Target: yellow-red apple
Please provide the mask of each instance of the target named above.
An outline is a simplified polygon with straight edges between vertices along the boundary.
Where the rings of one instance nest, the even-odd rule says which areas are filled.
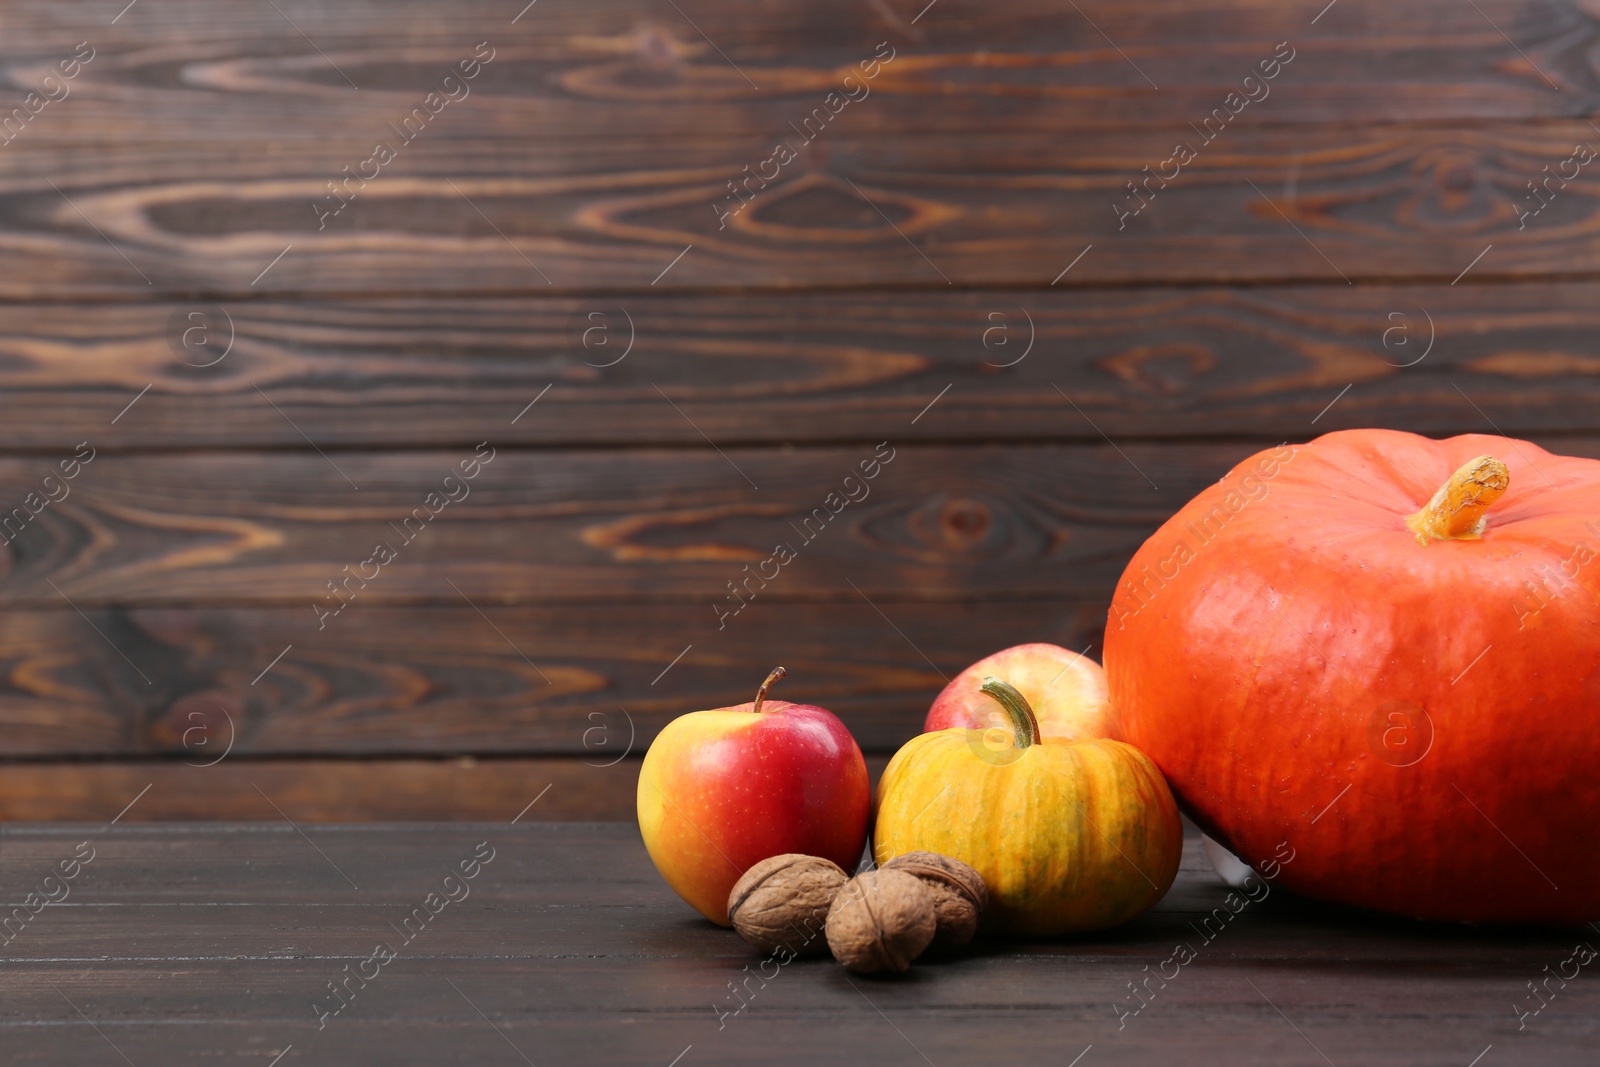
[[[954,677],[933,701],[925,721],[924,732],[953,728],[1012,730],[1010,722],[981,688],[985,676],[1007,679],[1023,695],[1034,712],[1042,737],[1077,741],[1112,737],[1111,716],[1105,672],[1095,660],[1049,643],[1029,643],[1008,648],[980,660]]]
[[[686,714],[670,722],[651,744],[641,767],[637,800],[639,827],[650,857],[669,886],[705,917],[726,927],[729,891],[746,870],[768,857],[795,852],[829,859],[848,872],[855,870],[865,845],[870,807],[869,779],[861,750],[839,718],[821,707],[765,700],[768,688],[786,673],[780,666],[762,683],[754,701],[737,706]]]

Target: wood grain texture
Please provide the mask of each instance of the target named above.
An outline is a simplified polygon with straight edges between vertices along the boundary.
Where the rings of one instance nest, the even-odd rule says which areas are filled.
[[[364,142],[419,102],[480,41],[490,42],[495,58],[429,137],[449,140],[485,131],[518,136],[533,128],[553,138],[670,138],[708,127],[765,138],[810,109],[883,40],[897,48],[897,62],[873,81],[873,112],[860,123],[885,134],[928,128],[962,134],[996,127],[1049,135],[1065,129],[1161,124],[1171,115],[1207,111],[1282,40],[1292,40],[1299,53],[1273,122],[1515,119],[1582,116],[1600,101],[1594,58],[1598,18],[1587,5],[1484,0],[1474,9],[1442,0],[1387,6],[1375,0],[1345,0],[1313,25],[1322,5],[1219,0],[1165,0],[1137,5],[1094,2],[1074,11],[1043,0],[995,6],[976,0],[943,0],[924,16],[917,0],[748,7],[729,0],[702,0],[679,6],[624,0],[538,7],[512,22],[519,5],[481,0],[441,8],[419,0],[331,8],[311,0],[219,10],[201,0],[152,4],[112,25],[98,3],[32,1],[6,5],[0,53],[20,90],[87,38],[98,52],[65,101],[47,106],[25,133],[29,141],[93,140],[113,129],[140,143],[168,137],[204,144],[308,141],[330,136]]]
[[[326,450],[393,447],[400,426],[407,446],[472,448],[488,433],[505,445],[729,445],[877,440],[1079,440],[1241,435],[1276,443],[1334,429],[1373,425],[1441,435],[1483,425],[1478,403],[1507,434],[1541,434],[1600,431],[1600,408],[1571,402],[1599,369],[1591,341],[1600,329],[1600,289],[1590,282],[1557,284],[994,291],[598,295],[587,298],[331,301],[13,306],[0,323],[0,411],[7,448],[50,451],[86,439],[102,449],[304,448],[306,436]],[[109,425],[136,395],[137,406]]]
[[[641,746],[675,713],[744,700],[748,678],[780,659],[877,754],[899,745],[947,674],[996,647],[1034,638],[1094,647],[1114,578],[1142,539],[1195,491],[1256,448],[1351,425],[1382,425],[1437,434],[1500,428],[1582,455],[1600,455],[1592,388],[1600,189],[1585,170],[1533,217],[1530,187],[1598,136],[1600,9],[1594,3],[1160,0],[1142,4],[888,0],[742,5],[729,0],[236,5],[20,0],[0,12],[0,302],[0,757],[0,814],[90,817],[149,769],[151,817],[257,816],[255,772],[299,819],[490,816],[542,767],[564,784],[552,813],[625,815],[624,761],[599,785],[622,731]],[[1213,141],[1196,129],[1284,41],[1295,58]],[[879,440],[899,450],[863,500],[807,533]],[[482,440],[498,450],[467,499],[438,507],[444,476]],[[783,542],[799,552],[737,617],[728,592]],[[13,111],[83,41],[94,51],[63,98]],[[1177,177],[1129,192],[1181,139],[1201,147]],[[859,60],[894,49],[860,100],[834,104]],[[425,99],[474,52],[483,59],[464,100]],[[82,443],[97,456],[48,506],[52,471]],[[762,167],[785,138],[797,157],[738,196],[728,183]],[[329,592],[382,541],[399,547],[381,571]],[[378,139],[395,147],[376,177],[328,188],[372,156]],[[414,542],[398,526],[438,509]]]
[[[1080,600],[1106,596],[1136,547],[1184,503],[1262,447],[1258,442],[1132,445],[859,446],[854,448],[542,452],[504,450],[470,482],[445,482],[461,457],[451,453],[363,453],[336,457],[281,453],[103,455],[83,467],[66,500],[46,506],[7,544],[10,566],[0,583],[7,608],[122,607],[259,604],[292,606],[303,615],[308,635],[354,625],[376,605],[421,602],[467,604],[687,603],[713,631],[743,604],[788,602]],[[15,522],[51,468],[42,460],[0,460],[0,498],[22,505],[0,515]],[[1600,442],[1589,436],[1548,442],[1566,454],[1595,457]],[[868,481],[860,468],[877,454],[890,457]],[[459,503],[436,506],[451,487],[468,492]]]
[[[1262,447],[1258,444],[1140,445],[895,446],[879,444],[811,449],[498,451],[473,481],[447,477],[476,453],[205,453],[102,455],[83,467],[64,501],[46,506],[7,545],[11,565],[0,586],[8,607],[259,603],[295,605],[314,634],[322,617],[312,604],[344,613],[320,622],[323,628],[350,625],[373,604],[430,601],[450,604],[686,600],[714,627],[716,601],[735,611],[745,600],[1070,598],[1106,594],[1137,545],[1195,492]],[[22,505],[0,517],[15,517],[51,472],[49,458],[0,461],[0,499]],[[766,563],[782,545],[796,556],[792,561]]]
[[[585,760],[573,757],[516,758],[258,759],[233,757],[212,763],[217,755],[196,747],[189,763],[172,759],[0,764],[0,824],[27,822],[109,822],[126,809],[119,823],[247,820],[321,824],[478,821],[560,822],[602,819],[630,823],[634,820],[642,748],[618,760],[596,748]],[[874,752],[865,754],[869,776],[874,785],[892,753]],[[617,735],[625,729],[614,714],[610,723]]]
[[[632,826],[508,824],[506,819],[454,826],[308,827],[303,837],[285,824],[224,827],[81,826],[8,831],[0,895],[19,902],[45,872],[87,839],[96,850],[65,903],[43,909],[4,950],[0,1027],[11,1063],[115,1062],[117,1048],[133,1063],[206,1064],[226,1057],[287,1063],[422,1064],[463,1061],[628,1064],[883,1062],[1066,1064],[1091,1046],[1095,1063],[1166,1063],[1180,1047],[1185,1064],[1466,1063],[1489,1047],[1543,1064],[1588,1064],[1599,1032],[1594,991],[1574,980],[1520,1031],[1511,1004],[1527,997],[1526,984],[1569,956],[1581,932],[1433,926],[1309,904],[1275,890],[1206,936],[1196,930],[1228,897],[1190,837],[1175,888],[1149,913],[1117,930],[1054,941],[987,942],[956,960],[918,965],[902,980],[849,979],[832,961],[798,961],[747,985],[742,1011],[729,986],[757,973],[761,957],[675,900],[652,868]],[[397,924],[481,845],[493,853],[461,898],[408,940]],[[382,941],[399,954],[321,1027],[312,1003]],[[1138,1013],[1128,984],[1157,971],[1182,942],[1196,954]]]
[[[911,605],[899,602],[755,603],[720,632],[708,607],[700,604],[565,605],[550,607],[375,607],[318,633],[309,610],[257,608],[172,609],[11,611],[0,615],[0,758],[162,757],[199,767],[227,758],[566,754],[596,766],[643,752],[662,726],[681,713],[747,702],[767,670],[781,662],[790,672],[781,688],[791,700],[818,703],[840,715],[865,750],[890,753],[919,731],[927,708],[948,677],[997,648],[1038,639],[1097,654],[1110,589],[1091,601]],[[313,788],[327,765],[309,762],[305,776]],[[92,817],[70,805],[51,817]],[[10,779],[20,768],[0,766],[0,784]],[[41,802],[57,803],[58,791],[46,788]],[[48,774],[27,779],[27,789],[49,781]]]
[[[77,821],[107,823],[131,803],[121,822],[247,820],[329,823],[401,820],[510,820],[539,796],[525,820],[633,819],[638,758],[606,768],[587,766],[579,759],[542,759],[242,760],[230,758],[206,767],[214,755],[197,748],[191,764],[172,760],[0,765],[0,822]]]
[[[1246,121],[1247,111],[1207,146],[1179,115],[1168,130],[1110,129],[1051,139],[1005,133],[861,135],[847,129],[826,131],[730,219],[712,210],[741,168],[771,155],[771,142],[703,136],[629,151],[607,141],[584,153],[553,152],[533,138],[422,143],[357,192],[339,218],[320,220],[312,205],[345,163],[325,150],[292,142],[269,153],[210,153],[184,143],[76,146],[12,157],[0,186],[0,299],[181,298],[189,294],[464,294],[644,289],[1005,286],[1048,287],[1089,244],[1095,247],[1059,284],[1278,283],[1413,280],[1448,285],[1492,244],[1470,280],[1585,276],[1599,268],[1600,185],[1578,176],[1526,225],[1518,214],[1537,205],[1526,183],[1553,173],[1596,133],[1585,121],[1433,127],[1358,124],[1292,129]],[[1170,157],[1179,138],[1200,154],[1168,183],[1135,196],[1127,185]]]

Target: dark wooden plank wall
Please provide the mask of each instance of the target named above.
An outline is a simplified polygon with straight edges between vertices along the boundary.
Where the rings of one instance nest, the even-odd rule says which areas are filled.
[[[1584,3],[1152,0],[1135,4],[894,0],[794,4],[640,0],[253,5],[23,0],[0,9],[0,67],[16,107],[34,87],[56,97],[0,134],[0,513],[8,517],[0,578],[0,817],[107,819],[142,790],[127,818],[272,817],[266,793],[297,819],[506,818],[549,783],[531,817],[628,817],[639,752],[675,713],[740,701],[774,662],[792,669],[784,695],[836,708],[877,764],[915,729],[943,678],[993,648],[1038,638],[1096,652],[1111,588],[1130,552],[1180,503],[1254,449],[1339,428],[1376,424],[1436,434],[1498,430],[1600,456],[1595,344],[1600,185],[1591,173],[1529,191],[1600,136],[1600,11]],[[799,553],[736,617],[727,593],[781,541]],[[735,214],[727,183],[759,170],[784,138],[796,155]],[[888,458],[862,498],[820,524],[830,495],[875,455]],[[1228,115],[1226,97],[1276,54],[1269,95]],[[1200,147],[1178,176],[1127,191],[1182,140]],[[372,180],[327,189],[381,141],[396,149]],[[393,130],[435,90],[456,93],[405,143]],[[396,557],[332,595],[383,541]],[[492,458],[465,484],[444,479],[476,454]],[[1194,128],[1221,106],[1228,123],[1207,143]],[[65,85],[42,78],[90,53]]]

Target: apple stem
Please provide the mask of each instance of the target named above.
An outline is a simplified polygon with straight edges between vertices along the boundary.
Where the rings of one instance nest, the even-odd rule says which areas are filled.
[[[998,702],[1012,721],[1015,748],[1025,749],[1042,741],[1036,717],[1026,699],[1011,683],[992,677],[985,677],[979,690]]]
[[[1479,538],[1484,530],[1487,509],[1503,495],[1509,484],[1509,472],[1504,463],[1487,454],[1471,460],[1455,471],[1421,510],[1405,519],[1405,524],[1424,546],[1431,540]]]
[[[783,666],[777,666],[769,673],[758,689],[752,709],[753,713],[759,714],[770,687],[776,682],[786,676],[787,672]]]

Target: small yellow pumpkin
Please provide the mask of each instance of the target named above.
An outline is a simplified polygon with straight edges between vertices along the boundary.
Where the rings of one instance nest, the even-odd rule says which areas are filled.
[[[1096,930],[1126,922],[1156,903],[1173,884],[1182,853],[1182,825],[1173,796],[1156,765],[1137,749],[1120,741],[1041,739],[1038,724],[1024,696],[1005,681],[985,677],[980,689],[1001,704],[1014,729],[946,729],[917,736],[900,749],[885,771],[875,797],[874,857],[879,865],[909,851],[926,850],[964,861],[982,874],[990,894],[986,923],[998,933],[1050,935]]]

